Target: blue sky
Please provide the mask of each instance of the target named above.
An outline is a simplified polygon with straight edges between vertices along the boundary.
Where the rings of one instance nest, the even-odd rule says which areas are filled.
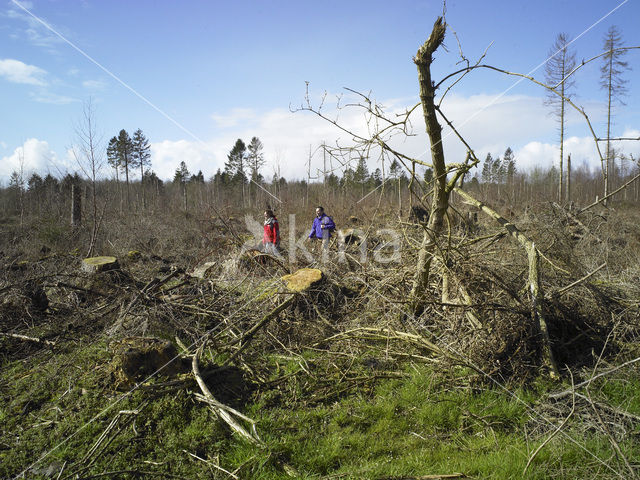
[[[277,168],[287,178],[304,176],[308,154],[322,142],[349,141],[331,125],[306,112],[290,113],[290,107],[302,104],[307,81],[315,103],[326,90],[328,112],[345,86],[368,94],[394,112],[418,102],[416,69],[411,58],[427,37],[435,19],[442,11],[441,1],[333,1],[321,2],[263,1],[79,1],[45,0],[17,3],[5,0],[0,9],[0,182],[6,184],[9,175],[21,162],[26,175],[33,171],[58,174],[79,169],[67,151],[76,143],[74,129],[81,117],[83,105],[90,97],[94,105],[96,125],[105,143],[123,127],[131,133],[140,127],[152,143],[152,168],[162,177],[169,178],[182,159],[193,173],[202,170],[207,178],[222,166],[236,138],[260,137],[265,146],[265,177],[269,178]],[[457,68],[458,46],[452,31],[458,34],[465,56],[474,62],[491,43],[484,62],[543,79],[543,63],[558,32],[577,39],[573,45],[578,59],[588,59],[602,50],[603,37],[610,25],[618,25],[627,46],[640,45],[640,6],[638,0],[548,1],[447,1],[446,21],[450,26],[445,43],[448,51],[438,52],[434,66],[435,79]],[[456,86],[443,105],[480,156],[499,155],[510,145],[522,169],[555,161],[556,125],[541,101],[545,92],[527,82],[482,71],[469,76]],[[640,66],[640,51],[632,51],[625,58],[635,70],[627,73],[629,94],[616,112],[615,134],[640,136],[640,84],[633,79]],[[587,110],[598,132],[604,132],[604,92],[598,88],[598,63],[584,68],[577,77],[576,102]],[[583,121],[576,116],[569,118],[568,145],[575,161],[595,165],[596,158]],[[399,145],[409,154],[425,158],[426,140],[419,115],[413,120],[417,135]],[[356,111],[342,110],[340,120],[356,129],[364,128],[364,118]],[[445,150],[452,161],[459,161],[465,150],[451,137],[445,137]],[[640,148],[628,143],[623,147],[630,153],[640,152]],[[45,27],[34,16],[45,22],[66,40]],[[105,71],[79,52],[74,46],[104,67]],[[317,153],[311,162],[317,167],[321,161]],[[373,158],[369,168],[378,166]],[[105,166],[103,175],[112,175]]]

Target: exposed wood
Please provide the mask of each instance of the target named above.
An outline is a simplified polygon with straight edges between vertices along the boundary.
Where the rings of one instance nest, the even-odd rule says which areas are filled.
[[[234,409],[223,404],[216,400],[204,381],[200,373],[198,362],[198,358],[201,354],[204,346],[204,342],[197,350],[193,356],[192,361],[192,371],[194,376],[203,395],[195,395],[200,400],[206,402],[214,413],[242,438],[256,445],[264,445],[260,439],[255,428],[255,421],[246,416]],[[243,420],[251,425],[252,433],[248,432],[240,423],[237,419]]]
[[[118,270],[120,267],[117,258],[112,256],[100,256],[96,257],[92,257],[86,258],[82,261],[82,271],[88,273],[95,273],[112,270]]]
[[[0,336],[16,339],[24,341],[43,344],[48,345],[52,347],[56,345],[56,342],[48,340],[44,340],[39,338],[26,336],[25,335],[15,334],[0,332]]]
[[[325,278],[323,273],[320,269],[312,268],[304,268],[298,270],[292,274],[284,275],[281,279],[286,282],[287,289],[293,292],[303,292],[318,284]]]
[[[441,132],[442,128],[437,119],[435,100],[435,88],[431,76],[430,68],[435,51],[440,47],[444,40],[446,29],[446,24],[441,16],[434,23],[433,29],[428,39],[419,49],[414,59],[418,72],[420,96],[426,128],[430,142],[430,150],[434,173],[434,191],[430,216],[428,225],[425,229],[421,246],[418,255],[418,260],[411,293],[413,315],[421,314],[425,306],[424,295],[428,287],[430,269],[436,247],[437,238],[444,228],[444,220],[448,206],[449,194],[447,187],[447,174]]]

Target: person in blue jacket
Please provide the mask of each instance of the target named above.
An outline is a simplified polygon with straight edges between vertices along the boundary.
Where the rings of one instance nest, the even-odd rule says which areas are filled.
[[[309,238],[312,239],[322,240],[322,248],[327,250],[330,237],[331,237],[331,232],[335,230],[335,224],[330,216],[325,213],[322,206],[318,206],[316,209],[316,216],[314,219]]]

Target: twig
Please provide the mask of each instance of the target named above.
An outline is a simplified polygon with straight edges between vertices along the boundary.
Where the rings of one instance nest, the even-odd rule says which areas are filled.
[[[554,432],[550,435],[536,449],[530,457],[523,471],[522,477],[525,476],[529,467],[534,459],[546,444],[550,442],[553,437],[562,430],[575,411],[575,393],[572,399],[572,405],[571,409],[569,413]],[[573,385],[573,376],[571,376],[572,383]],[[574,391],[575,392],[575,389],[571,389]]]
[[[237,480],[238,480],[238,476],[230,472],[210,461],[202,458],[198,456],[183,449],[182,451],[186,453],[190,456],[207,464],[208,465],[213,467],[225,473],[231,477]]]
[[[227,365],[233,361],[246,347],[251,339],[255,334],[258,331],[262,328],[273,318],[288,307],[293,301],[295,297],[295,294],[275,308],[261,319],[259,322],[250,329],[241,337],[235,339],[227,345],[233,345],[237,343],[241,343],[241,347],[237,350],[226,360],[225,365]]]
[[[127,469],[128,470],[121,470],[106,472],[101,473],[82,477],[82,480],[87,480],[95,478],[105,477],[109,476],[118,477],[124,474],[129,474],[137,476],[143,475],[156,476],[182,480],[191,480],[190,478],[184,477],[163,472],[145,471],[141,470]]]
[[[624,363],[594,376],[589,379],[574,386],[572,389],[549,395],[549,398],[556,399],[556,400],[565,397],[573,392],[573,388],[577,389],[588,385],[598,378],[607,375],[639,361],[640,361],[640,357],[635,358],[635,359],[625,362]]]
[[[605,262],[594,270],[588,274],[578,280],[563,288],[557,291],[549,293],[548,297],[555,296],[559,296],[574,287],[585,281],[589,278],[607,265]]]
[[[604,421],[601,416],[593,401],[591,400],[588,385],[587,387],[587,394],[586,398],[588,402],[592,408],[595,414],[597,419],[601,426],[603,431],[607,437],[612,446],[615,451],[617,456],[621,459],[627,468],[631,476],[629,478],[637,479],[638,478],[632,466],[630,465],[628,460],[621,450],[619,445],[612,434]]]

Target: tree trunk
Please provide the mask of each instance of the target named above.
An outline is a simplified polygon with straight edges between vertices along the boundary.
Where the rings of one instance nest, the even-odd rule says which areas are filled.
[[[563,173],[564,135],[564,128],[565,106],[565,84],[563,80],[561,87],[561,103],[560,126],[560,152],[559,175],[559,180],[558,201],[562,204],[564,200],[563,189]],[[562,74],[564,79],[565,73],[563,64]],[[565,52],[563,55],[567,54]]]
[[[434,24],[433,30],[428,39],[419,49],[413,61],[417,66],[421,101],[427,132],[430,140],[432,161],[434,172],[434,193],[428,226],[425,230],[419,254],[418,262],[411,292],[412,309],[415,316],[421,314],[425,306],[425,300],[424,295],[428,287],[430,268],[436,246],[437,238],[444,226],[444,219],[448,206],[449,193],[447,187],[446,168],[442,142],[441,127],[437,120],[435,104],[435,89],[431,77],[430,66],[433,60],[432,55],[443,42],[446,30],[446,25],[440,16]]]
[[[610,165],[611,161],[610,156],[611,151],[610,144],[611,111],[612,97],[612,81],[613,59],[613,51],[610,52],[609,66],[608,93],[607,127],[606,161],[604,177],[604,194],[603,198],[605,198],[604,204],[606,207],[608,202],[607,200],[610,189]]]
[[[571,201],[571,154],[569,154],[567,158],[567,165],[566,186],[566,194],[567,202],[570,203]]]

